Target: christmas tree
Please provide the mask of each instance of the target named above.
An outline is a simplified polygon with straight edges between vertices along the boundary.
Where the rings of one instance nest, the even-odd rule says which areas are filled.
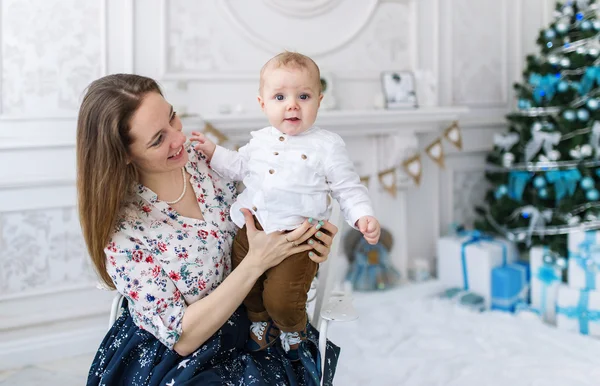
[[[493,150],[487,157],[486,177],[492,186],[486,197],[486,206],[477,210],[482,216],[476,227],[483,230],[494,232],[517,242],[522,250],[537,245],[545,245],[566,257],[566,234],[575,229],[600,229],[600,97],[600,21],[595,14],[599,7],[594,0],[577,0],[557,4],[552,24],[540,31],[537,42],[541,52],[527,57],[522,83],[514,84],[519,108],[507,116],[509,132],[495,137]]]

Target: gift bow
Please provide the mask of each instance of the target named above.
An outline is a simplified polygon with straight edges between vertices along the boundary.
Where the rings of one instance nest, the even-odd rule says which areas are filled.
[[[525,159],[527,162],[531,161],[536,154],[543,148],[547,157],[552,151],[554,146],[555,146],[560,142],[561,136],[561,132],[548,132],[536,130],[532,127],[531,133],[532,137],[526,145],[525,150]]]
[[[579,94],[583,95],[587,94],[592,88],[595,82],[600,84],[600,67],[596,66],[591,66],[586,68],[584,76],[581,79],[579,89]]]
[[[557,204],[568,192],[569,196],[573,196],[577,187],[577,183],[581,180],[582,177],[580,171],[577,169],[570,169],[572,170],[554,171],[550,171],[546,172],[546,178],[550,183],[554,184],[555,190],[555,195]]]
[[[471,244],[479,243],[483,241],[494,242],[494,237],[477,230],[467,231],[462,231],[457,232],[458,237],[468,237],[468,239],[462,243],[461,248],[461,258],[463,278],[463,290],[469,290],[468,274],[466,256],[466,247]],[[501,245],[503,255],[502,266],[505,266],[507,263],[507,249],[505,244],[501,242],[497,242]]]
[[[547,100],[551,100],[556,92],[556,85],[560,79],[556,75],[548,74],[543,76],[536,73],[532,73],[529,78],[529,83],[534,87],[533,96],[535,101],[539,104],[542,102],[542,97],[546,96]]]
[[[592,311],[588,310],[589,306],[589,292],[586,290],[581,290],[579,300],[577,306],[565,307],[557,306],[556,309],[557,314],[561,314],[570,319],[578,318],[579,322],[579,329],[581,334],[588,335],[589,333],[589,321],[600,321],[600,311]]]
[[[561,277],[557,274],[556,270],[562,271],[566,266],[564,258],[563,258],[545,249],[542,259],[542,264],[538,269],[535,276],[542,284],[541,292],[540,309],[535,311],[543,318],[546,313],[547,293],[548,289],[553,283],[561,281]]]

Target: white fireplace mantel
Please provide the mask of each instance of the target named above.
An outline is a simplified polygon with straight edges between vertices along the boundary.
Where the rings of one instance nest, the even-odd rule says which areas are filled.
[[[458,119],[469,111],[467,107],[429,107],[416,109],[396,110],[340,110],[320,111],[316,124],[325,129],[335,132],[343,137],[352,136],[366,136],[392,134],[404,134],[408,135],[436,131],[440,126]],[[185,131],[197,130],[203,128],[205,123],[209,123],[224,134],[234,139],[247,138],[250,131],[267,126],[268,122],[264,114],[259,113],[255,114],[227,114],[183,117]]]

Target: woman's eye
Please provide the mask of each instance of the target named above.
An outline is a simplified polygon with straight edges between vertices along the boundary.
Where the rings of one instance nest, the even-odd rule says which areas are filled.
[[[176,110],[175,112],[174,110],[170,119],[171,122],[176,118],[177,114]]]
[[[306,94],[302,94],[301,96],[300,94],[300,99],[302,100],[306,100],[310,98],[310,95]]]
[[[156,140],[153,144],[153,146],[158,146],[162,143],[163,137],[163,135],[162,134],[158,136]]]
[[[275,96],[275,99],[279,101],[282,101],[284,98],[284,96],[280,94],[279,94]]]

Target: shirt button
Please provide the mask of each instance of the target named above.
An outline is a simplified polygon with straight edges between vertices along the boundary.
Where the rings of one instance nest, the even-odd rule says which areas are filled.
[[[280,154],[277,152],[272,153],[276,156]]]
[[[281,136],[279,138],[280,141],[284,141],[285,139],[285,137]]]
[[[274,169],[270,169],[269,172],[270,174],[274,174],[275,170]]]
[[[257,207],[255,206],[253,206],[252,209],[255,213],[257,211]]]
[[[301,158],[305,160],[307,159],[307,156],[304,154],[303,155],[302,153]]]

